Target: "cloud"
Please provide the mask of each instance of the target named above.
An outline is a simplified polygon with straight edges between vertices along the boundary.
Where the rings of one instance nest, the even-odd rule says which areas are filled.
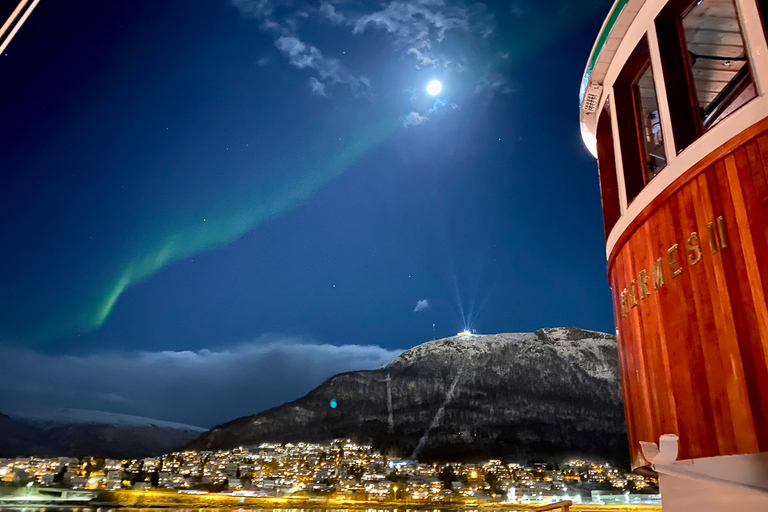
[[[415,59],[419,68],[427,66],[438,67],[461,67],[456,58],[451,58],[436,48],[452,32],[480,35],[484,39],[493,34],[495,23],[492,15],[488,13],[485,5],[480,2],[465,6],[462,1],[447,3],[443,0],[423,0],[409,1],[395,0],[368,12],[355,12],[352,7],[343,12],[341,8],[353,4],[322,2],[316,12],[320,18],[336,26],[351,27],[353,35],[376,29],[383,30],[394,36],[396,46]],[[232,4],[246,15],[261,20],[261,28],[279,38],[288,36],[298,39],[298,22],[308,18],[309,14],[303,10],[290,11],[291,3],[268,0],[232,0]]]
[[[351,71],[341,64],[338,59],[327,57],[316,47],[305,43],[294,35],[280,36],[274,43],[281,53],[289,58],[289,63],[295,67],[302,69],[308,68],[316,71],[320,79],[314,78],[318,82],[322,81],[323,86],[329,83],[340,84],[349,84],[353,91],[359,95],[367,93],[370,88],[370,82],[366,77],[354,75]]]
[[[459,107],[456,103],[450,102],[442,98],[437,98],[427,110],[418,111],[414,110],[408,114],[400,118],[402,125],[406,128],[420,125],[429,120],[431,116],[437,115],[438,117],[449,111],[455,110]]]
[[[125,402],[127,401],[125,397],[121,395],[114,393],[100,393],[95,395],[96,398],[103,400],[114,402]]]
[[[274,7],[271,0],[232,0],[232,4],[245,14],[260,18],[271,15],[274,11]]]
[[[493,73],[485,76],[479,80],[475,86],[474,91],[475,94],[481,94],[485,93],[492,96],[499,92],[502,94],[509,94],[513,92],[507,83],[504,77],[497,73]]]
[[[20,410],[26,407],[51,408],[59,407],[104,410],[208,427],[241,416],[255,413],[302,396],[334,374],[347,371],[379,368],[402,352],[377,346],[320,344],[311,339],[265,334],[257,340],[231,347],[207,350],[99,353],[83,356],[41,354],[30,350],[0,346],[0,411]]]
[[[313,69],[317,74],[310,88],[313,94],[327,95],[326,88],[329,84],[348,84],[356,96],[366,96],[370,90],[370,81],[364,76],[358,76],[346,67],[337,59],[325,56],[320,49],[301,40],[297,33],[300,23],[309,18],[310,14],[302,10],[293,11],[281,18],[277,17],[275,5],[269,0],[232,0],[232,4],[244,14],[261,21],[260,28],[274,37],[275,45],[282,54],[288,58],[291,65],[300,69]],[[322,14],[333,21],[343,20],[343,16],[336,12],[331,4],[323,4],[320,9]],[[286,5],[281,5],[281,12],[285,10]]]
[[[310,88],[313,94],[320,96],[325,97],[327,96],[324,84],[319,81],[316,77],[310,77],[309,82]]]
[[[354,23],[353,33],[360,34],[371,28],[382,29],[395,36],[396,43],[406,49],[407,54],[416,58],[419,67],[430,65],[434,67],[450,67],[456,60],[434,50],[434,45],[442,42],[450,31],[469,33],[477,32],[484,38],[490,36],[494,29],[493,16],[486,13],[484,4],[477,3],[469,7],[462,4],[448,5],[442,0],[422,0],[413,2],[393,1],[380,10],[359,16]]]
[[[421,51],[425,49],[428,50],[431,46],[426,40],[416,46],[412,46],[407,50],[407,54],[413,57],[417,60],[417,69],[429,66],[435,67],[440,64],[441,64],[445,67],[449,66],[451,62],[450,60],[432,55],[430,51]]]
[[[510,13],[515,17],[519,18],[524,16],[530,13],[531,9],[526,4],[523,0],[512,0],[510,9]]]
[[[262,21],[261,26],[262,30],[271,30],[278,29],[279,26],[272,17],[274,13],[274,6],[271,0],[231,0],[234,6],[246,15]]]
[[[337,11],[333,5],[325,2],[320,5],[319,11],[324,18],[328,20],[335,25],[339,25],[345,23],[345,17]]]
[[[423,299],[418,301],[413,311],[415,314],[415,312],[419,312],[427,309],[431,306],[428,299]]]
[[[304,68],[308,67],[313,68],[317,66],[317,62],[322,59],[322,54],[315,46],[308,46],[295,36],[284,36],[279,38],[275,41],[275,45],[284,55],[288,56],[291,64],[299,68]]]
[[[356,72],[344,65],[341,60],[329,56],[298,32],[299,22],[325,22],[357,36],[374,31],[383,31],[389,34],[395,48],[417,69],[430,68],[456,73],[473,73],[482,77],[475,87],[475,94],[486,93],[490,98],[499,93],[508,93],[512,90],[498,77],[476,69],[478,62],[470,60],[460,49],[475,46],[479,39],[486,39],[494,33],[495,19],[482,2],[466,3],[462,0],[393,0],[378,4],[365,4],[327,0],[321,0],[319,6],[299,9],[289,0],[232,0],[233,4],[246,15],[261,20],[261,28],[273,36],[277,48],[293,67],[314,71],[309,86],[312,94],[326,97],[332,94],[332,86],[347,85],[357,97],[372,97],[371,83],[367,77]],[[422,124],[432,115],[457,108],[457,103],[434,104],[431,109],[422,104],[412,105],[409,113],[399,118],[405,128]],[[527,8],[527,4],[516,1],[511,7],[514,15],[521,15]],[[491,63],[489,70],[497,67]]]
[[[402,117],[401,121],[404,127],[408,127],[420,125],[430,119],[426,116],[422,115],[417,112],[413,111],[408,114]]]
[[[434,114],[451,110],[455,110],[459,107],[456,103],[450,102],[442,98],[437,98],[433,104],[427,112],[430,114]]]
[[[364,32],[368,25],[373,25],[384,29],[388,32],[396,35],[402,40],[410,42],[434,38],[437,42],[441,42],[449,30],[460,29],[467,31],[470,29],[469,15],[467,10],[461,7],[455,8],[448,8],[443,1],[423,1],[419,2],[407,2],[393,1],[383,9],[361,17],[355,22],[354,33]]]

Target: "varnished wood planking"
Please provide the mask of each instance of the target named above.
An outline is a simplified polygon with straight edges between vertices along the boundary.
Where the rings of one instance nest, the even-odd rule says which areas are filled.
[[[666,413],[660,415],[661,428],[671,432],[679,430],[677,422],[677,410],[674,397],[674,391],[672,373],[672,366],[670,362],[669,348],[667,342],[667,338],[664,333],[665,313],[661,305],[661,295],[653,292],[649,298],[652,302],[650,307],[652,314],[648,326],[650,336],[658,340],[660,358],[658,360],[664,373],[663,387],[661,391],[663,399],[662,405]],[[647,245],[650,254],[654,256],[664,250],[660,246],[661,242],[653,237],[650,226],[645,226],[646,231]]]
[[[723,424],[728,416],[724,409],[728,406],[721,384],[723,375],[720,358],[715,355],[716,347],[712,341],[716,342],[711,301],[706,289],[707,284],[700,275],[703,262],[693,265],[686,262],[689,252],[683,244],[691,233],[699,231],[694,213],[697,188],[697,181],[693,180],[675,196],[672,202],[675,206],[672,212],[675,217],[676,239],[680,245],[677,258],[681,260],[680,267],[685,269],[671,286],[676,286],[681,290],[686,314],[683,318],[689,319],[689,330],[686,354],[691,368],[696,408],[706,421],[699,424],[697,435],[715,436],[721,449],[729,450],[733,435],[729,435],[732,429]],[[711,342],[705,343],[708,338]]]
[[[759,336],[751,336],[740,339],[742,352],[750,356],[744,360],[745,384],[750,394],[761,398],[752,402],[752,413],[756,427],[756,438],[754,442],[765,450],[768,433],[764,416],[767,409],[758,405],[766,403],[768,388],[759,386],[759,380],[768,385],[768,361],[765,357],[768,337],[768,308],[766,304],[768,285],[768,231],[768,217],[761,203],[768,198],[763,162],[761,160],[757,141],[751,141],[733,154],[737,171],[749,229],[742,239],[747,240],[747,234],[751,237],[754,257],[750,257],[750,250],[744,252],[746,262],[754,269],[749,283],[750,293],[754,303],[754,318]]]
[[[708,370],[710,378],[710,388],[719,401],[718,408],[714,411],[718,428],[718,439],[719,449],[724,452],[732,452],[738,449],[739,438],[735,434],[740,424],[752,421],[751,412],[743,410],[743,404],[749,403],[744,382],[744,372],[740,365],[732,363],[741,358],[730,302],[724,298],[722,293],[709,293],[707,283],[715,283],[718,290],[724,289],[724,280],[722,276],[722,258],[711,258],[711,265],[707,259],[703,258],[697,269],[699,275],[693,279],[705,288],[700,293],[711,301],[712,309],[698,316],[703,317],[707,325],[701,333],[704,340],[709,333],[713,339],[712,347],[713,351],[708,361],[718,366],[717,372]],[[695,180],[693,202],[696,213],[695,226],[702,226],[715,217],[706,175],[701,175]],[[717,379],[719,373],[722,381]]]
[[[768,345],[752,336],[746,340],[750,343],[744,350],[755,357],[744,366],[747,374],[747,386],[750,393],[761,397],[760,401],[753,401],[753,414],[757,426],[758,440],[761,451],[768,451],[768,409],[758,407],[762,403],[768,403]],[[764,135],[757,138],[755,142],[748,145],[747,149],[755,187],[761,217],[763,221],[763,232],[765,239],[765,247],[768,248],[768,219],[768,165],[764,162],[768,162],[768,136]],[[764,281],[764,287],[768,282]]]
[[[625,410],[627,434],[631,447],[634,439],[646,439],[648,427],[643,428],[644,413],[647,409],[645,397],[645,387],[637,384],[644,382],[643,375],[637,375],[644,370],[644,366],[637,361],[639,350],[639,339],[635,336],[623,336],[619,331],[618,336],[619,360],[622,376],[622,387]],[[629,274],[624,274],[625,262],[623,256],[618,256],[616,264],[616,272],[611,273],[609,277],[611,288],[615,290],[618,289],[618,281],[620,274],[625,280]],[[636,450],[630,450],[632,468],[645,465],[642,455]],[[614,301],[614,310],[615,318],[621,318],[618,301]],[[630,417],[634,421],[629,421]]]
[[[629,368],[633,367],[627,360],[634,350],[624,341],[624,337],[619,334],[617,329],[617,340],[619,360],[619,367],[621,375],[626,376],[622,378],[622,393],[626,422],[625,421],[628,439],[631,447],[633,444],[633,440],[643,437],[636,432],[636,421],[629,422],[629,417],[634,418],[633,411],[633,397],[631,393],[634,387],[634,379],[629,378]],[[645,465],[644,458],[637,459],[637,452],[634,450],[630,450],[630,455],[631,459],[630,463],[633,468]],[[614,318],[620,318],[620,313],[618,303],[614,300]],[[609,286],[615,290],[615,285],[613,281],[609,281]]]
[[[730,151],[714,151],[720,157],[692,170],[675,184],[662,200],[651,203],[631,233],[621,238],[609,261],[609,281],[614,292],[614,307],[618,328],[628,433],[634,468],[644,464],[638,441],[656,442],[662,433],[680,434],[680,458],[693,458],[768,450],[768,308],[765,301],[768,294],[768,133],[751,132],[751,138],[739,136],[739,145],[728,143]],[[622,318],[619,293],[635,279],[635,293],[639,291],[638,275],[658,258],[663,256],[667,283],[644,298],[635,297],[637,304]],[[722,215],[726,222],[728,245],[712,255],[706,225]],[[677,254],[683,273],[673,279],[668,268],[667,251],[674,243],[680,244]],[[701,260],[691,265],[685,240],[695,231],[700,237],[691,241],[702,249]]]
[[[609,262],[614,260],[615,254],[626,242],[629,237],[633,235],[636,229],[641,225],[663,204],[690,180],[696,177],[714,163],[738,147],[760,135],[764,138],[768,138],[768,135],[763,135],[768,129],[768,117],[751,126],[707,155],[686,173],[665,189],[657,196],[650,203],[630,224],[620,235],[609,256]],[[768,163],[768,155],[763,155],[762,160]]]
[[[725,217],[733,219],[728,233],[730,250],[723,252],[724,259],[723,265],[732,267],[735,271],[735,279],[729,280],[728,287],[740,291],[738,296],[731,295],[733,308],[740,311],[748,327],[745,331],[741,332],[738,340],[740,346],[744,348],[741,363],[743,367],[745,358],[752,357],[749,340],[754,339],[758,343],[764,343],[758,328],[757,308],[759,304],[754,303],[753,282],[756,270],[749,262],[753,259],[754,251],[749,234],[750,227],[746,219],[745,206],[741,192],[742,187],[734,168],[735,162],[731,154],[716,164],[721,203]],[[744,443],[750,445],[746,448],[733,453],[749,453],[757,451],[754,441],[756,434],[753,423],[743,424],[739,431]],[[756,399],[750,395],[750,400]],[[748,372],[744,372],[745,378]]]
[[[644,354],[644,360],[647,367],[647,378],[650,384],[649,395],[649,405],[651,409],[649,415],[651,425],[661,423],[664,419],[663,411],[669,408],[664,399],[666,383],[663,365],[649,363],[661,360],[661,344],[640,344]],[[638,298],[638,313],[642,319],[637,323],[640,328],[640,340],[648,337],[658,339],[659,331],[654,332],[654,322],[652,316],[654,309],[650,304],[656,297],[652,293],[644,298]],[[653,256],[648,243],[638,246],[638,251],[634,256],[636,261],[646,261]],[[635,265],[632,270],[635,277],[639,280],[639,273],[642,269]],[[648,229],[647,225],[642,229]]]

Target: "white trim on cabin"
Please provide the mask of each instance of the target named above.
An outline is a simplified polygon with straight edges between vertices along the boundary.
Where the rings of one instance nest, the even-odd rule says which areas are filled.
[[[678,155],[673,141],[670,115],[654,21],[667,2],[647,0],[639,6],[640,2],[629,2],[617,21],[614,31],[598,59],[590,83],[600,83],[604,88],[594,114],[581,114],[581,131],[586,145],[592,151],[590,145],[595,139],[597,121],[606,101],[610,102],[612,130],[621,216],[611,230],[606,243],[606,259],[610,255],[618,240],[642,211],[662,192],[695,165],[717,148],[746,129],[768,116],[768,44],[756,0],[735,0],[740,23],[758,96],[719,122]],[[647,33],[667,161],[667,166],[645,186],[631,203],[627,205],[626,192],[616,116],[616,107],[613,98],[613,84],[636,46]]]

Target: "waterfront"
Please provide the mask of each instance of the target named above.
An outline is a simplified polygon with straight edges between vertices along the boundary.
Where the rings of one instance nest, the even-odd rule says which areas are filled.
[[[234,450],[177,452],[144,459],[62,458],[20,457],[0,460],[0,499],[28,501],[57,497],[67,501],[89,501],[80,494],[109,493],[109,497],[96,501],[118,503],[123,506],[165,506],[180,507],[204,503],[221,507],[238,506],[240,498],[254,499],[258,509],[262,498],[268,504],[279,503],[298,504],[294,508],[304,508],[304,503],[334,504],[361,503],[375,508],[383,504],[443,506],[571,500],[577,503],[591,502],[617,504],[645,503],[658,498],[655,479],[632,474],[603,462],[572,460],[558,466],[545,463],[522,464],[492,460],[477,462],[426,463],[386,456],[367,445],[359,445],[348,440],[338,439],[324,443],[264,443],[257,448],[239,448]]]
[[[190,511],[194,510],[247,511],[287,510],[294,511],[336,511],[351,510],[372,512],[379,511],[482,511],[499,511],[528,510],[543,506],[545,502],[524,500],[487,502],[468,499],[435,502],[427,500],[395,500],[375,501],[342,497],[250,497],[216,493],[204,494],[183,494],[164,491],[123,491],[102,491],[90,497],[91,501],[57,500],[38,497],[26,501],[14,500],[0,501],[0,509],[49,512],[59,510],[86,512],[108,512],[115,509],[135,511],[150,510]],[[607,510],[614,511],[660,511],[660,504],[577,502],[572,505],[572,510],[589,511]]]
[[[26,506],[0,507],[0,512],[113,512],[117,510],[121,512],[199,512],[203,509],[207,512],[347,512],[363,510],[367,512],[456,512],[460,511],[477,512],[484,510],[490,510],[508,512],[520,512],[534,509],[540,505],[508,504],[483,505],[478,507],[444,506],[437,507],[425,505],[395,507],[391,506],[370,508],[345,506],[321,508],[285,508],[259,507],[255,508],[207,507],[191,507],[187,508],[173,507],[116,507],[112,505],[83,507],[79,506],[57,506]],[[573,512],[661,512],[661,505],[597,505],[586,504],[570,506]]]

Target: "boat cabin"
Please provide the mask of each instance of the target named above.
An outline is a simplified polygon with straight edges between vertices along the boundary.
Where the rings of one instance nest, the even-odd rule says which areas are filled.
[[[768,0],[615,0],[595,43],[581,83],[580,126],[585,145],[597,159],[604,220],[607,266],[617,330],[631,463],[635,470],[659,473],[665,510],[735,510],[736,505],[768,507],[768,207]],[[725,499],[737,499],[723,509]]]

